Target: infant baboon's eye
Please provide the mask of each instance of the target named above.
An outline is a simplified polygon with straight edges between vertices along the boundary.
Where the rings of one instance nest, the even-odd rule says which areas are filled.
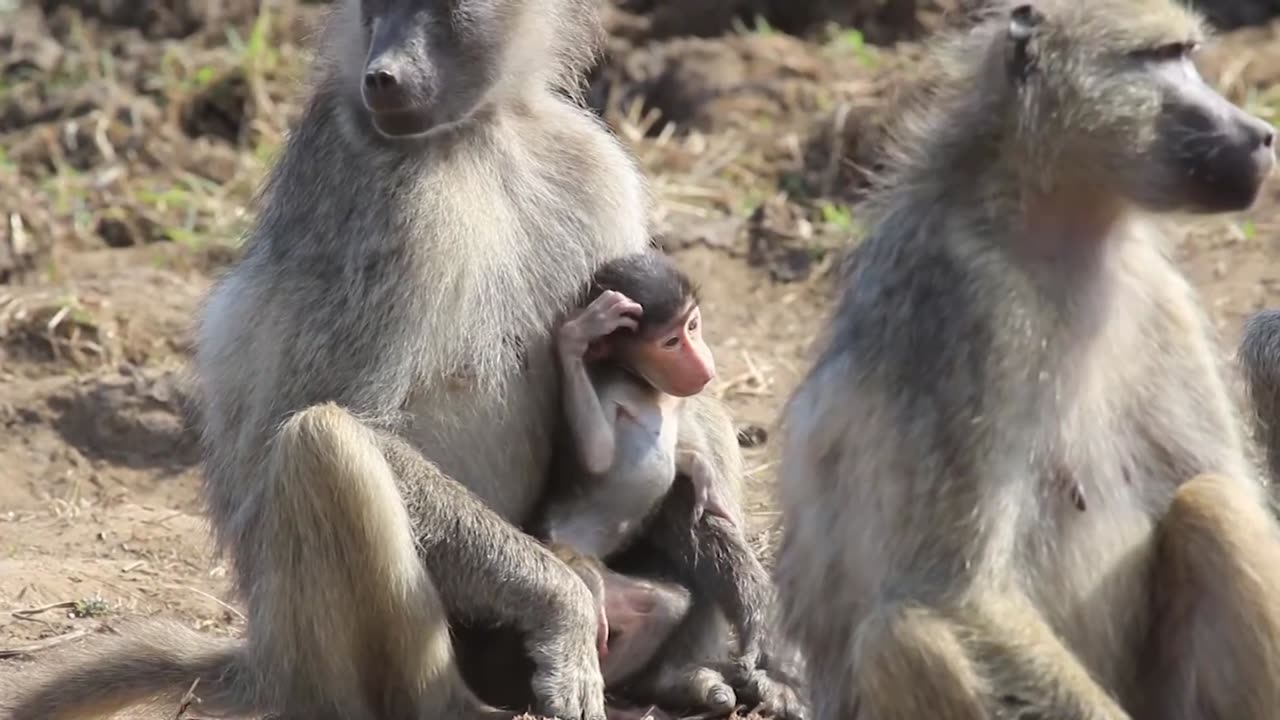
[[[679,343],[681,339],[677,336],[670,338],[663,343],[663,347],[668,348],[675,348]]]

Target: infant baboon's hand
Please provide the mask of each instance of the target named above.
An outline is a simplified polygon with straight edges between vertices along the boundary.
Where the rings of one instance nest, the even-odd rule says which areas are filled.
[[[605,720],[604,682],[599,663],[597,643],[598,615],[594,599],[584,583],[575,581],[564,583],[552,610],[529,639],[529,653],[536,667],[532,680],[532,690],[538,706],[536,710],[538,714],[563,720]]]
[[[730,501],[725,480],[719,476],[716,469],[700,452],[693,450],[681,450],[677,457],[677,469],[688,477],[693,486],[694,498],[692,513],[692,520],[695,525],[707,513],[722,518],[734,525],[741,527],[743,523],[734,511],[736,505]]]
[[[621,328],[637,329],[638,325],[637,319],[642,313],[642,307],[621,293],[610,290],[604,292],[587,306],[566,320],[559,328],[557,342],[561,355],[578,358],[585,354],[591,342],[598,340]]]
[[[763,706],[759,709],[765,715],[782,720],[806,720],[808,713],[803,701],[798,684],[781,677],[773,677],[765,668],[755,668],[732,679],[740,698],[747,703]]]

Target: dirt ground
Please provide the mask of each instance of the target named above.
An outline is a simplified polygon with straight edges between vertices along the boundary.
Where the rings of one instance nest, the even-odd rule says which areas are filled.
[[[197,451],[183,412],[183,372],[192,317],[211,279],[235,257],[248,201],[294,115],[309,36],[324,3],[225,0],[221,3],[0,0],[0,665],[13,670],[53,645],[105,628],[124,614],[166,614],[215,633],[236,633],[244,624],[227,585],[228,567],[211,553],[198,499]],[[759,545],[767,553],[774,535],[771,424],[805,366],[808,345],[828,309],[831,267],[861,233],[857,201],[862,168],[875,166],[877,138],[897,89],[920,74],[918,39],[949,20],[960,3],[872,1],[702,3],[705,13],[658,0],[620,0],[608,10],[609,53],[593,73],[589,99],[641,159],[659,200],[654,223],[667,249],[702,283],[706,326],[722,370],[714,389],[735,411],[750,470],[748,508]],[[1176,255],[1204,294],[1227,344],[1235,341],[1243,315],[1280,301],[1280,184],[1276,179],[1257,208],[1243,216],[1184,226]],[[1223,33],[1199,61],[1206,76],[1238,102],[1274,122],[1280,121],[1280,22],[1258,22],[1256,4],[1224,2],[1223,26],[1258,23]]]

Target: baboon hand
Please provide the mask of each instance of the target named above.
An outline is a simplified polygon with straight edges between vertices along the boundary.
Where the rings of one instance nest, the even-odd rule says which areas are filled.
[[[692,520],[695,525],[706,513],[723,518],[733,525],[741,526],[741,521],[731,509],[735,506],[727,499],[725,485],[719,481],[715,469],[700,452],[693,450],[682,450],[679,454],[677,465],[680,471],[689,477],[694,490],[694,499],[692,513]]]
[[[599,621],[597,605],[586,586],[574,578],[573,582],[563,583],[554,609],[529,637],[529,653],[536,666],[532,681],[532,689],[537,705],[537,714],[562,720],[605,720],[604,683],[599,661],[597,644]]]
[[[740,699],[748,704],[759,705],[761,713],[779,720],[806,720],[809,716],[797,684],[784,679],[772,677],[764,668],[756,668],[731,679]]]
[[[587,351],[591,343],[605,337],[619,328],[635,329],[639,326],[636,318],[642,314],[642,307],[621,293],[610,290],[604,292],[587,306],[572,316],[561,325],[558,332],[558,346],[562,355],[580,359]]]

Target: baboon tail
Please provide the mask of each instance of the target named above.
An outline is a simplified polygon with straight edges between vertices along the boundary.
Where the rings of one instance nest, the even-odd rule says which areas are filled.
[[[190,713],[204,718],[254,714],[253,679],[248,670],[243,642],[209,637],[172,621],[150,621],[121,624],[115,637],[96,638],[44,662],[21,668],[7,678],[0,678],[0,720],[72,720],[107,717],[124,708],[146,705],[155,708],[155,718],[174,718],[189,689],[193,698]]]

